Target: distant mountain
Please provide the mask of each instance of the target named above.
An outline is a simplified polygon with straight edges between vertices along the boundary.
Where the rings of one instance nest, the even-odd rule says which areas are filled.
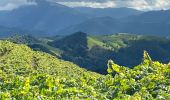
[[[133,17],[128,17],[124,19],[121,19],[126,23],[124,27],[124,31],[130,33],[139,33],[145,35],[150,34],[155,35],[170,36],[170,28],[169,30],[170,24],[170,20],[169,22],[170,14],[170,10],[161,10],[159,11],[151,11],[143,13],[139,15],[131,16]]]
[[[37,4],[35,5],[29,5],[20,7],[11,11],[1,11],[0,14],[0,26],[1,26],[5,27],[0,29],[2,33],[9,33],[11,34],[12,32],[19,33],[27,33],[36,36],[44,36],[61,35],[65,35],[73,33],[80,31],[91,34],[102,34],[125,33],[132,33],[146,35],[156,35],[169,36],[170,34],[170,22],[168,19],[170,16],[170,10],[152,11],[146,12],[138,11],[133,9],[127,8],[107,8],[103,9],[99,8],[85,8],[81,7],[75,8],[71,8],[57,3],[44,0],[36,0]]]
[[[26,33],[37,36],[37,35],[42,36],[47,35],[45,36],[61,34],[59,35],[65,35],[65,33],[60,33],[60,31],[66,28],[71,26],[78,25],[83,22],[96,19],[97,21],[98,17],[102,17],[119,18],[123,18],[129,16],[136,15],[142,13],[141,11],[133,10],[135,9],[125,8],[108,8],[104,9],[96,8],[71,8],[57,3],[44,0],[36,0],[37,5],[30,5],[22,6],[18,8],[11,11],[0,11],[0,25],[8,28],[22,30],[26,30]],[[24,32],[16,31],[18,33],[22,33]],[[37,31],[41,32],[42,33],[37,33]],[[70,34],[72,33],[68,33],[66,34]],[[109,29],[110,31],[110,28],[106,28]],[[98,28],[97,25],[96,28]],[[13,29],[12,32],[14,31],[15,32]],[[6,33],[6,32],[7,31],[3,32]],[[34,33],[32,32],[35,31]]]
[[[42,37],[47,36],[47,33],[45,33],[41,31],[37,31],[31,30],[33,31],[27,30],[25,30],[17,28],[7,28],[9,27],[0,26],[0,38],[6,38],[17,34],[18,35],[32,34],[33,35],[37,37]]]
[[[80,31],[91,34],[106,34],[119,33],[119,31],[120,31],[122,27],[121,25],[123,25],[119,22],[120,21],[111,17],[96,17],[98,18],[93,18],[85,21],[79,24],[70,26],[71,27],[68,27],[59,31],[58,30],[58,34],[67,34],[74,33],[78,31]]]
[[[26,31],[14,28],[9,28],[2,26],[0,26],[0,38],[5,38],[11,36],[15,34],[26,34]]]
[[[0,38],[4,38],[10,36],[13,32],[10,31],[10,29],[2,26],[0,26]]]
[[[56,3],[50,2],[48,2],[44,0],[37,0],[37,5],[35,5],[23,6],[11,11],[7,12],[0,12],[1,17],[0,18],[0,25],[8,27],[21,29],[23,30],[38,31],[42,31],[48,33],[48,35],[51,35],[57,33],[55,32],[63,28],[67,27],[71,25],[77,24],[87,19],[87,16],[84,14],[73,9]]]
[[[123,33],[132,33],[144,35],[153,35],[166,36],[170,36],[170,31],[169,26],[170,28],[170,21],[167,19],[170,18],[170,10],[163,10],[161,11],[153,11],[147,12],[137,15],[135,15],[124,18],[117,19],[109,17],[98,17],[91,19],[85,21],[79,24],[71,26],[59,31],[58,33],[60,34],[63,33],[73,33],[79,31],[86,32],[92,34],[104,34]]]
[[[95,17],[106,17],[106,16],[114,18],[122,18],[134,15],[137,15],[143,13],[143,11],[141,11],[129,8],[97,8],[83,7],[75,7],[77,8],[73,8],[81,12],[85,13],[94,18]]]
[[[150,11],[143,13],[139,15],[136,15],[132,17],[128,17],[126,18],[130,20],[128,21],[135,21],[147,23],[148,21],[148,23],[151,22],[159,23],[162,22],[166,23],[167,22],[169,17],[170,17],[170,10],[160,10],[156,11]]]

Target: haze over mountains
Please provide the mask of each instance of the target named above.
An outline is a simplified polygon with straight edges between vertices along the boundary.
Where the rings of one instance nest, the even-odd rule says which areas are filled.
[[[12,27],[27,30],[44,31],[44,33],[53,33],[53,34],[58,30],[73,24],[79,23],[87,19],[87,17],[80,13],[72,9],[62,5],[51,3],[41,0],[41,2],[37,2],[37,5],[35,5],[23,6],[17,9],[7,12],[0,14],[2,15],[0,19],[1,24],[7,27]],[[72,20],[75,19],[76,17],[76,20]]]
[[[170,28],[170,25],[168,19],[170,16],[170,10],[153,11],[145,12],[136,10],[129,8],[107,8],[103,9],[99,8],[93,8],[83,7],[71,8],[54,2],[50,2],[43,0],[36,0],[38,4],[34,5],[26,5],[10,11],[1,11],[0,14],[0,22],[1,30],[0,32],[7,35],[7,33],[22,33],[31,34],[35,36],[46,36],[61,35],[70,34],[79,31],[86,32],[90,34],[110,34],[123,32],[126,33],[142,34],[151,35],[162,35],[164,36],[169,35],[170,31],[169,26]],[[5,27],[5,29],[3,28],[1,27]]]
[[[116,19],[112,17],[101,17],[90,19],[82,23],[64,29],[59,33],[72,33],[77,31],[78,30],[89,33],[96,34],[100,34],[119,33],[131,33],[149,35],[161,35],[165,36],[169,35],[170,31],[169,29],[170,25],[168,19],[170,16],[170,10],[162,10],[160,11],[153,11],[145,12],[141,14],[137,14],[132,16],[125,17],[117,19]]]

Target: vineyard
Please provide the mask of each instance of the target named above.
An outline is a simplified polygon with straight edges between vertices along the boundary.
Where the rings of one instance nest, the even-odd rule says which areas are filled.
[[[145,50],[142,63],[132,69],[122,66],[117,65],[111,60],[108,61],[108,75],[102,75],[92,72],[86,70],[70,62],[64,61],[50,55],[42,52],[34,51],[28,47],[24,45],[15,44],[7,41],[0,41],[0,100],[114,100],[162,100],[170,100],[170,64],[163,64],[159,62],[152,60]]]

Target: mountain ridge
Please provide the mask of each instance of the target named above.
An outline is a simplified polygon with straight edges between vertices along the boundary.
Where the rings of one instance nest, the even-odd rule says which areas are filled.
[[[102,10],[102,13],[98,12],[102,9],[94,9],[98,11],[93,11],[97,13],[96,15],[88,14],[82,11],[81,9],[77,8],[72,8],[53,2],[48,1],[36,0],[37,4],[33,5],[30,5],[22,6],[11,11],[1,11],[0,14],[0,25],[1,25],[8,28],[16,28],[22,30],[29,30],[30,32],[29,34],[33,35],[42,34],[40,33],[31,33],[31,31],[40,31],[43,33],[47,33],[44,35],[49,36],[46,34],[53,35],[60,35],[63,33],[59,34],[59,31],[66,28],[67,27],[79,24],[89,19],[97,17],[111,17],[115,18],[116,17],[115,15],[119,16],[120,17],[124,17],[126,16],[139,14],[138,11],[132,9],[126,8],[105,9]],[[118,15],[115,13],[123,11],[127,11],[127,14],[121,13]],[[113,11],[113,15],[110,13],[108,12]],[[69,34],[71,33],[66,33],[62,35]],[[93,9],[89,8],[92,10],[95,10]],[[76,31],[80,31],[82,30],[78,30]],[[103,12],[103,15],[99,15],[102,14]]]

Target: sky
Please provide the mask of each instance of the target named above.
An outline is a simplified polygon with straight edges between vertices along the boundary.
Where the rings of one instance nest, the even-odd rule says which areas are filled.
[[[170,9],[170,0],[50,0],[48,1],[52,1],[71,7],[85,7],[102,8],[110,8],[110,7],[114,8],[125,7],[132,8],[140,10],[163,10]],[[35,0],[0,0],[0,10],[11,10],[19,7],[23,5],[28,5],[37,4],[33,1]]]

